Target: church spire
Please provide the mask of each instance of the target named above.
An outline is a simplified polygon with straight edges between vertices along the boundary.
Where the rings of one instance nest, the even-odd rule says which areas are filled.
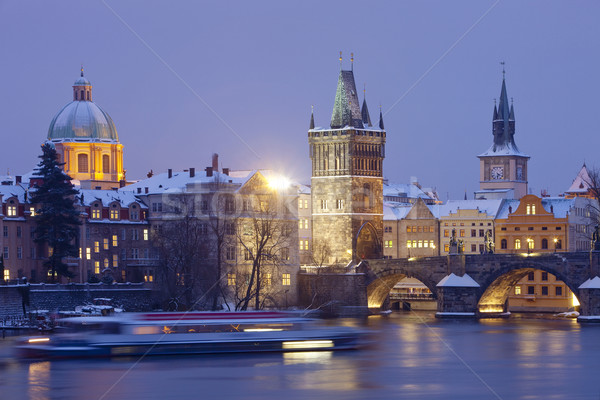
[[[514,141],[515,128],[514,111],[514,106],[509,103],[507,92],[504,65],[502,61],[503,70],[502,71],[503,76],[501,90],[498,107],[496,109],[496,103],[494,106],[493,129],[494,142],[493,147],[495,149],[507,148],[518,152],[518,149]]]
[[[311,116],[309,129],[313,129],[315,128],[314,117],[314,108],[315,107],[311,106]]]

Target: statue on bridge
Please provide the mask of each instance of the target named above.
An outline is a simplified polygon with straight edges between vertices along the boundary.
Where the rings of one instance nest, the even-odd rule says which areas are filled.
[[[600,251],[600,228],[597,224],[592,235],[592,240],[591,247],[592,251]]]
[[[485,240],[485,249],[484,254],[493,254],[495,246],[492,238],[492,234],[491,230],[487,230],[484,236]]]
[[[454,228],[453,227],[451,236],[449,242],[449,254],[459,254],[463,253],[464,248],[464,244],[462,240],[457,240],[456,233],[456,229]]]

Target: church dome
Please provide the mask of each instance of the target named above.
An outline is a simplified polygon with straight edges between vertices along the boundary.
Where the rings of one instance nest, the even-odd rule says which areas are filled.
[[[92,87],[91,83],[83,76],[83,71],[82,69],[81,77],[74,82],[73,89],[74,96],[72,102],[64,106],[51,121],[48,132],[48,140],[59,141],[64,139],[78,141],[92,141],[97,140],[118,142],[118,137],[116,128],[111,118],[108,114],[92,101],[91,91]]]

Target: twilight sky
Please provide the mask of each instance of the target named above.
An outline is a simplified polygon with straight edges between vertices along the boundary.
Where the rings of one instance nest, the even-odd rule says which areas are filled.
[[[600,3],[596,1],[390,1],[214,2],[120,1],[0,1],[0,118],[1,124],[0,173],[23,174],[34,167],[52,117],[72,98],[72,85],[83,62],[87,77],[93,84],[94,101],[112,116],[123,144],[127,179],[141,179],[149,171],[208,167],[212,152],[219,152],[221,165],[235,169],[273,168],[306,183],[310,177],[307,137],[311,105],[314,105],[316,126],[329,126],[339,69],[338,52],[343,51],[344,69],[350,69],[350,51],[355,53],[354,71],[361,102],[364,83],[372,120],[376,122],[381,102],[387,134],[384,174],[390,181],[406,183],[415,175],[424,186],[436,187],[442,199],[470,197],[479,186],[479,155],[491,145],[493,100],[499,97],[502,77],[500,61],[505,61],[508,96],[514,98],[517,146],[529,156],[529,188],[535,195],[544,189],[555,196],[568,188],[583,162],[600,167],[598,117],[600,85],[599,61],[600,49]]]

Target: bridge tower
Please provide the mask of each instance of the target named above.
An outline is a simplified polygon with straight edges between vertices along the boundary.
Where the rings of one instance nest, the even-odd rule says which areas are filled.
[[[519,199],[527,194],[528,181],[527,176],[527,164],[530,157],[519,150],[514,141],[515,129],[515,116],[513,104],[509,105],[504,74],[504,70],[500,97],[498,106],[494,105],[493,120],[493,144],[485,153],[479,155],[480,163],[480,189],[476,194],[477,198],[495,199],[500,198],[510,198]]]
[[[314,118],[312,113],[308,136],[310,156],[312,163],[311,193],[312,199],[312,227],[313,249],[327,247],[326,262],[344,264],[364,258],[378,258],[382,257],[383,219],[383,178],[382,171],[385,148],[386,133],[381,110],[378,126],[373,128],[365,97],[360,108],[352,66],[351,70],[342,70],[342,58],[340,53],[340,70],[331,121],[328,128],[315,127]]]

